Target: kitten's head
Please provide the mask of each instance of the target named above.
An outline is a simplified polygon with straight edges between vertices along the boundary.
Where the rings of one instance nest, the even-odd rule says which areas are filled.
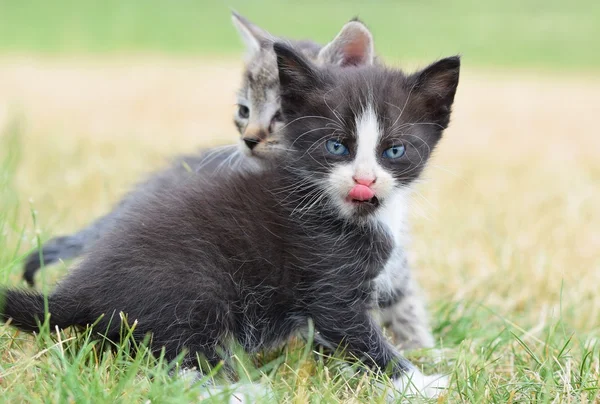
[[[333,67],[319,68],[288,46],[278,43],[274,47],[277,56],[282,108],[287,123],[282,135],[291,151],[287,158],[291,168],[303,177],[302,181],[320,190],[325,206],[331,207],[344,218],[361,220],[372,217],[379,207],[392,199],[394,194],[409,186],[417,179],[448,124],[459,77],[460,60],[457,56],[443,59],[414,74],[406,75],[401,71],[376,65],[342,69]],[[314,196],[312,202],[319,200]]]
[[[240,150],[247,155],[262,158],[270,158],[282,150],[277,133],[283,125],[283,118],[280,107],[279,82],[276,58],[273,46],[274,42],[283,40],[275,37],[233,11],[232,20],[246,47],[245,66],[242,85],[237,94],[237,108],[234,114],[234,122],[240,134]],[[331,42],[324,47],[310,41],[284,41],[306,58],[319,65],[332,65],[345,66],[367,64],[372,64],[374,58],[373,39],[365,25],[358,21],[349,21]]]

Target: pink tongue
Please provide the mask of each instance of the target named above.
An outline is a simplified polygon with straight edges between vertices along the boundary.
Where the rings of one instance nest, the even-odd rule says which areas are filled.
[[[350,199],[360,201],[367,201],[373,198],[375,194],[372,189],[364,185],[356,184],[350,191],[348,195]]]

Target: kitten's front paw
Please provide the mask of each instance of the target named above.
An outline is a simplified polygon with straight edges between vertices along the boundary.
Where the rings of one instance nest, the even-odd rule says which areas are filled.
[[[434,398],[445,392],[449,385],[449,377],[442,375],[425,375],[416,370],[405,373],[402,377],[394,379],[393,383],[396,391],[406,396],[417,396],[429,398]]]

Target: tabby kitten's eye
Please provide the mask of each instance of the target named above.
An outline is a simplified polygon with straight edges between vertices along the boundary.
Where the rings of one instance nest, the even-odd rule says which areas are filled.
[[[349,153],[347,147],[337,140],[332,139],[327,141],[325,145],[328,152],[334,155],[342,156],[350,154]]]
[[[398,146],[393,146],[383,151],[383,157],[391,159],[397,159],[403,156],[405,152],[405,147],[402,145],[396,145]]]
[[[240,118],[247,119],[249,116],[249,112],[250,112],[248,107],[244,105],[240,104],[238,104],[238,114]]]
[[[272,122],[279,122],[283,121],[283,118],[281,110],[277,110],[275,114],[274,114],[272,118]]]
[[[280,110],[277,110],[273,116],[269,125],[269,132],[272,133],[276,130],[276,126],[277,124],[281,124],[283,122],[283,118],[282,114]]]

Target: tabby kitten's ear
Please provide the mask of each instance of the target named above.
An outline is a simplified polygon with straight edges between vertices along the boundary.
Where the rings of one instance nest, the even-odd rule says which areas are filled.
[[[232,21],[246,47],[247,57],[251,58],[260,51],[261,48],[273,42],[274,37],[266,31],[252,23],[247,19],[234,11],[232,11]]]
[[[322,48],[318,55],[317,60],[320,64],[332,64],[341,66],[362,65],[369,65],[373,64],[375,56],[374,45],[374,41],[371,33],[365,25],[358,20],[354,20],[345,24],[337,36],[328,44]]]
[[[410,76],[407,81],[409,93],[411,98],[415,98],[414,101],[420,103],[427,113],[427,119],[442,126],[443,128],[447,127],[450,117],[451,107],[453,103],[459,79],[460,63],[460,56],[455,56],[440,60],[430,65],[424,69]]]
[[[277,59],[277,64],[279,76],[282,105],[285,114],[287,109],[293,107],[304,100],[315,88],[319,87],[322,83],[321,77],[312,64],[286,44],[276,42],[273,46]]]

